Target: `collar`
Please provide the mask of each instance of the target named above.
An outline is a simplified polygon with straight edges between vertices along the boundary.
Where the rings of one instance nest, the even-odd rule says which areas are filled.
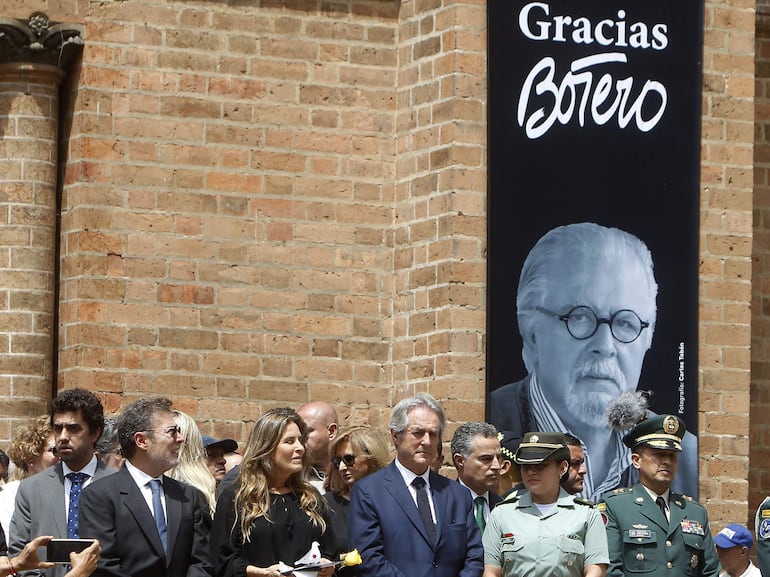
[[[163,474],[159,477],[153,477],[138,468],[134,465],[128,460],[126,460],[125,463],[126,468],[131,476],[139,487],[143,487],[147,485],[151,480],[156,479],[160,481],[162,486],[163,482]]]
[[[74,472],[81,472],[87,474],[90,478],[94,478],[96,472],[98,461],[96,454],[94,454],[89,462],[79,471],[75,471],[70,468],[66,463],[62,462],[62,468],[65,479],[67,475]]]
[[[477,493],[467,485],[458,477],[458,482],[470,492],[473,500],[474,500],[478,497],[483,497],[488,504],[489,502],[489,491],[485,491],[484,493],[480,494]]]
[[[639,483],[642,487],[650,497],[654,503],[658,497],[662,497],[669,508],[670,496],[670,489],[668,489],[663,493],[659,495],[654,491],[644,485],[645,484]]]
[[[429,476],[430,470],[429,466],[422,475],[418,475],[408,469],[399,462],[397,457],[394,461],[396,467],[403,479],[409,488],[416,477],[421,477],[425,480],[427,489],[430,489],[430,483]]]

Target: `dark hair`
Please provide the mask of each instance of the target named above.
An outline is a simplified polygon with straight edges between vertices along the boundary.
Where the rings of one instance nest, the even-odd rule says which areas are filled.
[[[65,390],[59,393],[54,399],[52,404],[50,421],[52,428],[54,415],[69,412],[79,412],[88,426],[90,434],[96,431],[103,431],[104,427],[104,415],[102,403],[94,393],[79,388]]]
[[[118,441],[117,421],[117,417],[106,417],[103,432],[96,444],[95,450],[103,455],[105,455],[111,451],[112,451],[115,445]]]
[[[137,448],[134,438],[135,432],[148,431],[152,428],[153,415],[157,413],[172,412],[172,402],[167,398],[158,397],[156,398],[141,398],[131,403],[124,408],[118,420],[118,438],[123,456],[129,460],[135,453]]]
[[[582,443],[580,439],[573,435],[569,433],[563,433],[565,438],[565,444],[568,446],[582,447]]]
[[[9,466],[10,461],[9,457],[6,453],[6,452],[1,449],[0,450],[0,465],[7,467]]]

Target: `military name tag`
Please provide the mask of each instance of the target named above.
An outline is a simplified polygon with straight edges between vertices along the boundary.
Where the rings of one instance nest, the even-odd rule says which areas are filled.
[[[651,530],[634,529],[630,529],[629,532],[629,538],[647,538],[651,537]]]
[[[680,522],[683,533],[687,533],[699,535],[704,536],[705,532],[703,527],[698,521],[685,519]]]

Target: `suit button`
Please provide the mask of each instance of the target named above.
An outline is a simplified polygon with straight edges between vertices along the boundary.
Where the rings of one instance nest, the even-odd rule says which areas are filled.
[[[669,547],[673,546],[672,545],[672,542],[669,540],[666,541],[666,546]]]
[[[438,562],[434,560],[432,564],[434,568],[438,568]]]
[[[672,562],[668,561],[670,562],[667,562],[667,568],[671,569],[673,566]]]

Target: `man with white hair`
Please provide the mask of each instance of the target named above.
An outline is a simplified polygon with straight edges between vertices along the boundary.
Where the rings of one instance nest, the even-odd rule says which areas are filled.
[[[552,229],[539,240],[527,256],[521,272],[517,296],[518,325],[523,341],[523,358],[528,374],[523,380],[503,386],[492,392],[490,421],[500,430],[508,430],[518,435],[533,430],[566,431],[583,441],[587,469],[582,495],[595,501],[606,491],[619,486],[631,486],[637,479],[628,449],[621,441],[622,434],[608,426],[606,414],[609,406],[620,395],[637,389],[645,355],[651,345],[655,326],[657,288],[650,251],[642,241],[630,233],[592,223],[576,223]],[[697,492],[697,447],[695,437],[689,433],[684,442],[687,447],[675,490],[691,494]]]

